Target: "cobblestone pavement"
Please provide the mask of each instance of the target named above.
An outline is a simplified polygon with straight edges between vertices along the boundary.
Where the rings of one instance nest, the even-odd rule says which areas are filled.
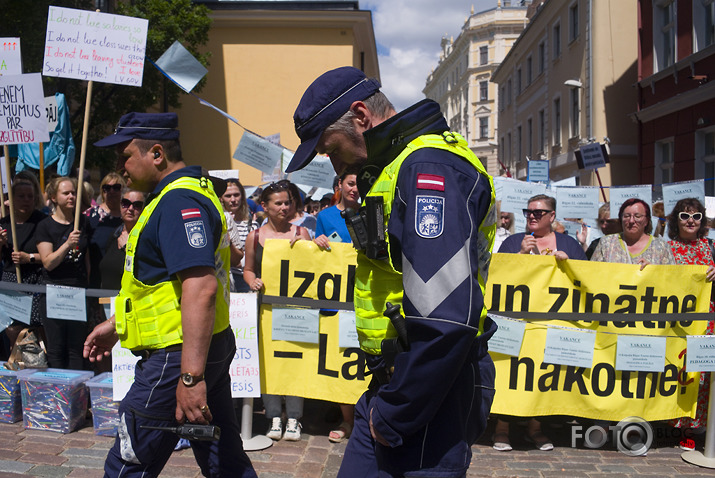
[[[662,478],[671,476],[686,477],[715,476],[715,470],[700,468],[682,461],[675,439],[655,438],[655,446],[648,451],[647,456],[631,457],[618,452],[613,446],[608,445],[598,450],[571,447],[571,426],[561,424],[544,426],[544,430],[554,441],[556,449],[546,452],[536,450],[522,439],[523,427],[514,426],[512,432],[513,452],[496,452],[489,441],[490,431],[485,434],[486,439],[473,446],[473,461],[467,477],[543,477],[566,476],[571,478],[590,477]],[[26,476],[88,478],[101,477],[104,458],[114,438],[95,436],[90,419],[83,428],[70,434],[24,429],[21,422],[13,424],[0,424],[0,478]],[[286,478],[291,477],[328,478],[336,476],[345,448],[345,444],[331,444],[326,435],[338,420],[336,407],[318,401],[306,400],[303,437],[300,442],[277,442],[268,449],[248,453],[260,478]],[[197,477],[201,476],[190,449],[173,453],[162,477]],[[267,428],[267,419],[257,412],[254,416],[254,433],[263,433]],[[703,450],[704,436],[697,436],[695,440],[698,449]]]

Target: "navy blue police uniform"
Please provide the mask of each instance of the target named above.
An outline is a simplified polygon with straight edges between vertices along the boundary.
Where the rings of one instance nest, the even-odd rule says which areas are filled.
[[[181,345],[140,352],[142,358],[136,365],[134,383],[119,407],[120,421],[117,440],[108,455],[105,465],[106,476],[157,476],[168,460],[178,439],[173,433],[143,429],[142,425],[157,426],[175,426],[176,390],[181,370]],[[152,213],[139,238],[134,259],[136,276],[143,283],[151,285],[174,279],[179,272],[195,267],[216,267],[215,253],[222,237],[222,224],[216,208],[208,198],[191,190],[180,188],[167,192]],[[213,336],[208,353],[205,371],[207,402],[213,417],[211,424],[220,426],[221,436],[219,441],[192,441],[192,449],[204,476],[231,476],[256,477],[255,472],[242,446],[239,428],[231,398],[229,368],[236,351],[235,341],[230,327]],[[164,177],[147,199],[147,206],[171,182],[183,177],[202,178],[201,167],[190,165]]]

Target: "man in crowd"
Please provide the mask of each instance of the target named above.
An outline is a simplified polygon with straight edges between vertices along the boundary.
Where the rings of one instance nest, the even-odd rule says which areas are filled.
[[[495,230],[495,200],[492,180],[462,137],[450,131],[437,103],[427,99],[398,114],[380,90],[380,84],[351,66],[329,71],[315,80],[305,92],[294,114],[296,132],[302,141],[286,172],[302,169],[317,153],[328,154],[338,176],[351,166],[359,166],[358,187],[366,209],[367,221],[378,219],[377,227],[367,224],[366,244],[354,244],[359,251],[355,283],[355,309],[359,340],[374,376],[369,388],[356,405],[355,428],[347,447],[339,476],[402,476],[419,470],[426,476],[464,476],[471,460],[471,446],[484,430],[494,393],[494,366],[487,352],[487,341],[497,328],[486,315],[484,289]],[[394,315],[394,322],[383,316],[388,303],[402,305],[405,317]]]
[[[146,429],[142,426],[172,426],[185,422],[218,425],[222,431],[218,441],[192,441],[192,448],[204,476],[232,476],[255,477],[256,473],[243,449],[230,392],[229,366],[236,349],[228,318],[229,296],[228,276],[230,255],[224,215],[218,197],[223,193],[198,166],[187,167],[182,159],[176,113],[128,113],[121,118],[114,134],[94,144],[101,147],[115,146],[118,153],[118,169],[128,180],[129,188],[150,193],[145,208],[127,242],[125,268],[115,317],[97,326],[84,343],[84,355],[93,361],[108,355],[118,339],[142,359],[135,368],[135,381],[119,408],[120,421],[117,438],[107,457],[105,471],[107,476],[158,476],[171,454],[178,438],[171,432]]]

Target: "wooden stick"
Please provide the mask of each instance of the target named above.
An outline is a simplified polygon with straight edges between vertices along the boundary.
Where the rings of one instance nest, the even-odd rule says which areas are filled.
[[[85,110],[80,158],[80,162],[78,174],[78,179],[77,196],[75,210],[75,215],[74,230],[79,230],[79,223],[81,211],[83,184],[83,176],[85,164],[86,150],[88,130],[88,126],[90,114],[91,100],[92,95],[93,81],[89,80],[87,88]]]
[[[608,202],[607,201],[605,193],[598,169],[594,169],[600,188],[604,202]]]
[[[0,174],[0,196],[2,196],[0,203],[0,212],[3,218],[7,215],[6,207],[5,206],[4,195],[1,194],[2,192],[2,175]],[[3,146],[4,157],[7,159],[9,156],[9,149],[7,145]],[[9,169],[7,172],[8,176],[10,175]]]
[[[9,208],[11,232],[13,246],[13,250],[15,253],[19,252],[19,248],[17,238],[15,218],[14,203],[12,186],[12,182],[8,180],[8,192]],[[4,165],[9,177],[10,175],[10,166],[9,157],[7,149],[5,145],[5,150]],[[21,283],[21,267],[19,263],[15,264],[17,280],[18,283]]]

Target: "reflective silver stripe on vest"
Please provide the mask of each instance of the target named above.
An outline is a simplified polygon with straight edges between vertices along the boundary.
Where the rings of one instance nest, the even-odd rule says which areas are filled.
[[[450,260],[446,263],[426,282],[415,272],[411,264],[403,254],[402,257],[404,289],[411,303],[423,317],[428,317],[450,294],[470,276],[469,245],[469,239],[460,250],[456,252]]]

